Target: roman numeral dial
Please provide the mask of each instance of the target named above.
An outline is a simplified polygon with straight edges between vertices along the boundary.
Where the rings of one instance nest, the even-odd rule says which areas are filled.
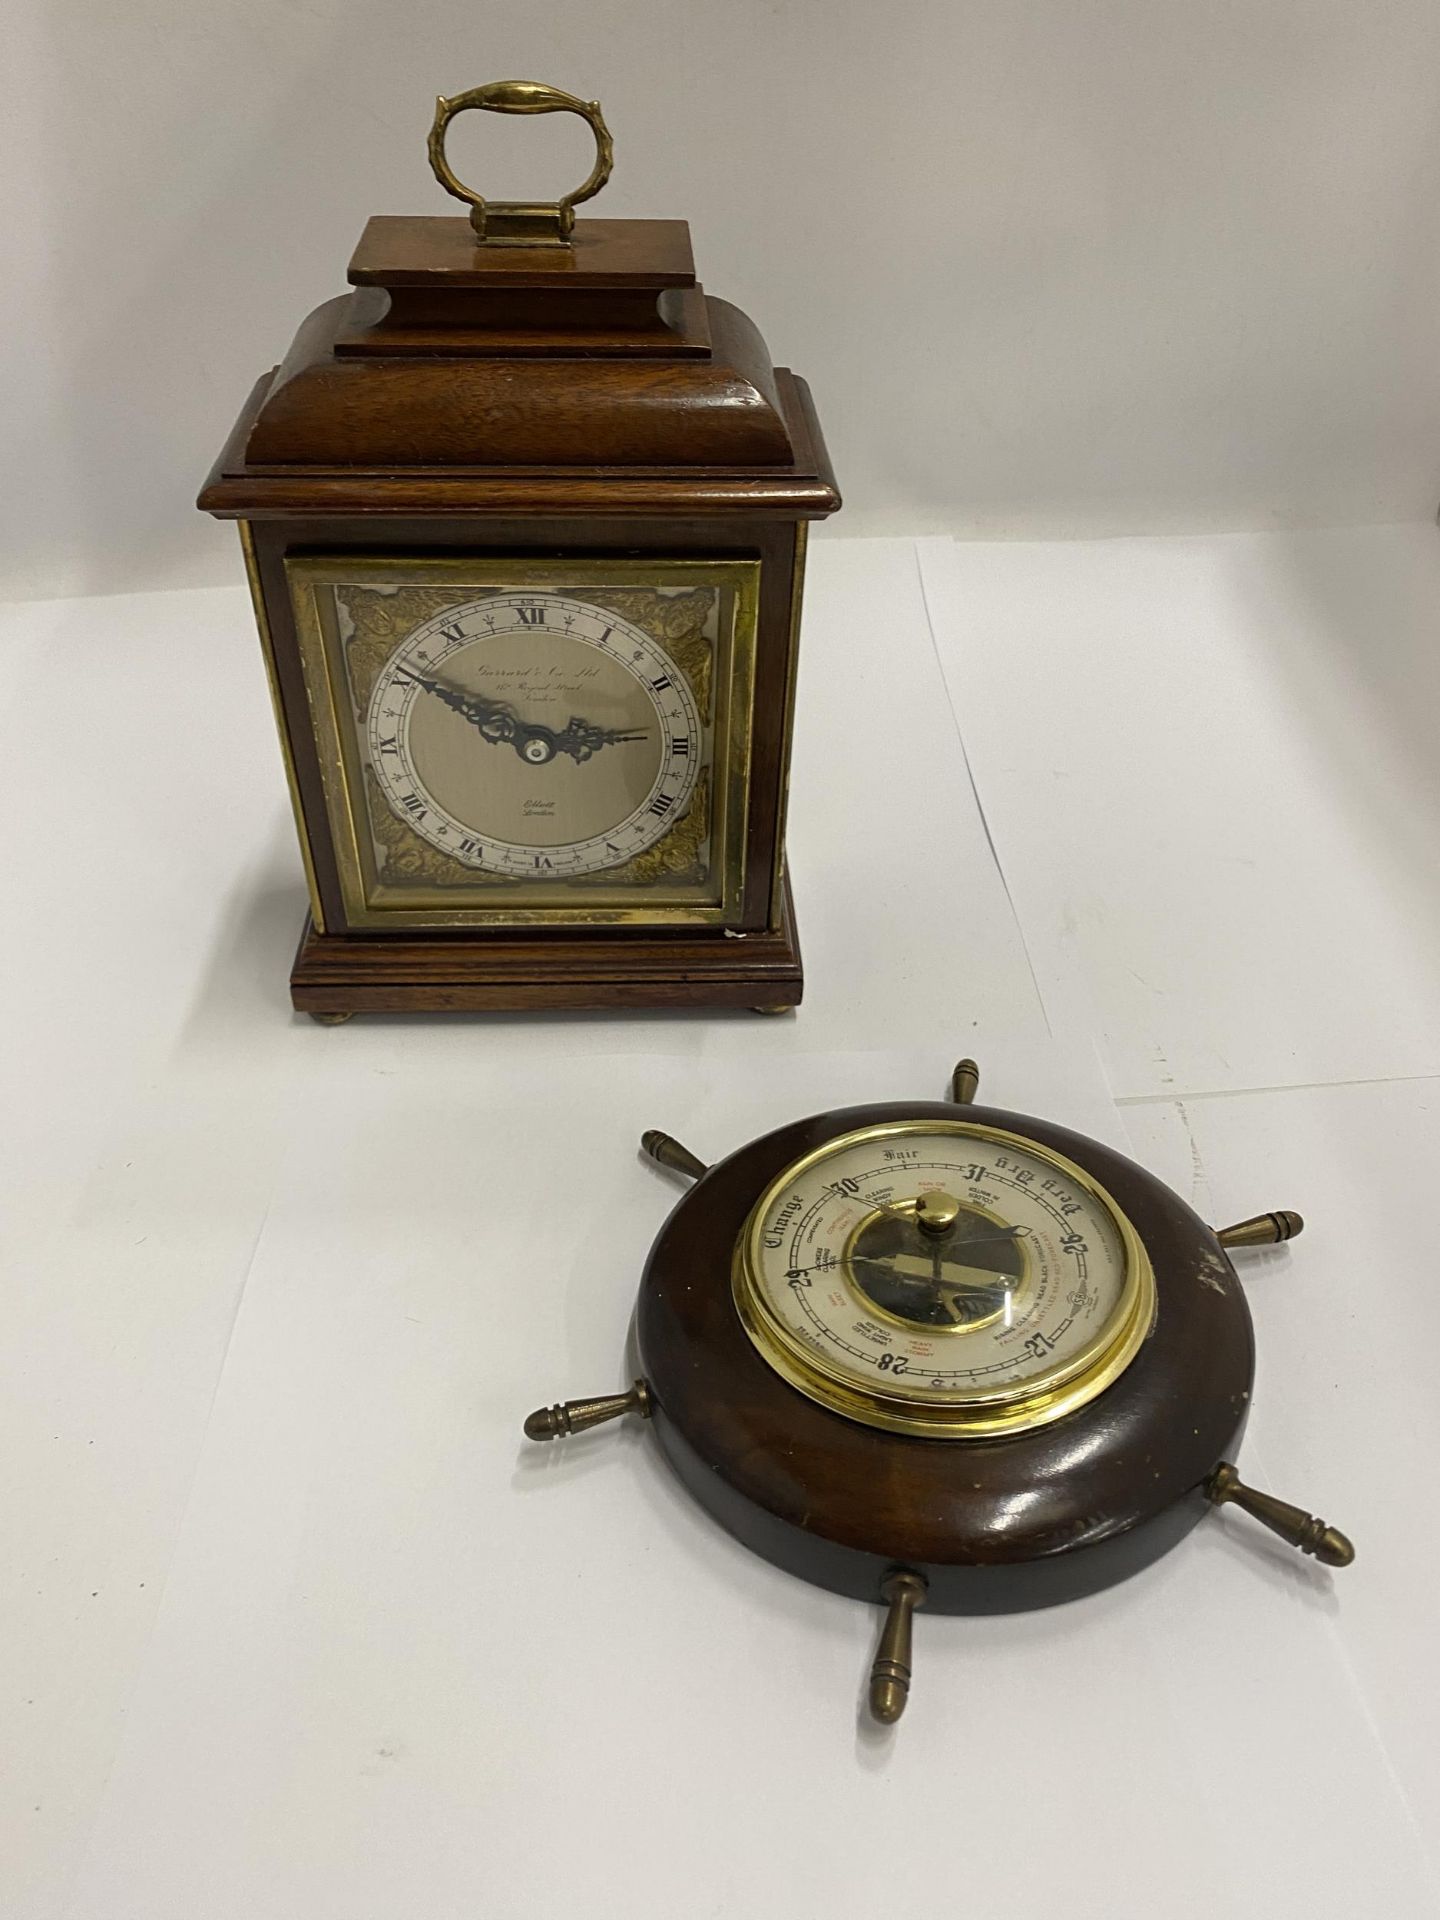
[[[517,589],[487,592],[448,607],[413,628],[378,672],[368,702],[366,737],[370,773],[391,815],[463,869],[544,886],[622,870],[680,825],[700,801],[713,743],[686,674],[643,626],[587,601],[581,593]],[[709,820],[691,837],[702,863],[708,856]],[[377,860],[387,857],[384,834],[376,830]]]

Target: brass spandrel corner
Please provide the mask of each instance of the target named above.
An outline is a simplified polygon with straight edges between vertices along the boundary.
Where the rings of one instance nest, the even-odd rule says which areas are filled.
[[[635,589],[587,588],[576,586],[575,595],[618,615],[639,627],[666,650],[688,679],[703,720],[708,724],[712,722],[713,645],[704,630],[717,610],[718,594],[714,587],[702,587],[669,592],[650,588]]]
[[[348,926],[357,931],[490,926],[712,926],[730,924],[744,900],[760,563],[751,559],[603,558],[582,555],[556,560],[338,555],[297,556],[286,562]],[[371,774],[360,738],[376,678],[415,626],[449,608],[513,588],[564,593],[632,619],[681,669],[712,734],[711,766],[700,774],[686,809],[665,837],[620,868],[592,875],[562,898],[518,879],[475,871],[424,841],[396,817]],[[730,698],[716,700],[722,660]],[[704,631],[713,616],[720,621],[715,641]],[[341,632],[342,606],[351,631]]]
[[[711,783],[708,768],[699,775],[690,803],[673,829],[654,846],[637,855],[623,866],[596,877],[596,883],[643,885],[652,884],[661,879],[701,882],[710,865],[701,852],[712,836]]]
[[[504,886],[505,877],[477,872],[421,839],[400,818],[387,799],[370,766],[366,765],[364,772],[366,799],[365,815],[378,845],[376,856],[379,880],[388,885]]]
[[[361,585],[339,583],[334,588],[337,605],[342,606],[352,622],[352,632],[342,639],[355,716],[363,726],[376,679],[393,652],[416,626],[459,603],[452,589],[402,587],[383,592]],[[468,598],[476,601],[501,590],[496,587],[476,589]]]

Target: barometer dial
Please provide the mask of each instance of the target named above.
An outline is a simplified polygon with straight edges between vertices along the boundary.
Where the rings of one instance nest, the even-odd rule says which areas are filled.
[[[787,1168],[759,1199],[740,1241],[734,1279],[736,1303],[748,1334],[771,1365],[809,1396],[855,1419],[900,1431],[959,1436],[1006,1431],[1051,1421],[1101,1392],[1135,1356],[1154,1310],[1154,1282],[1144,1250],[1128,1220],[1091,1177],[1059,1155],[1015,1135],[969,1122],[923,1121],[877,1126],[839,1137]]]

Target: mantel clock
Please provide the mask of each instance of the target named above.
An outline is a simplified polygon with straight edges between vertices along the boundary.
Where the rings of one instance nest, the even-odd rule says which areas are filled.
[[[683,220],[577,220],[573,210],[608,178],[613,146],[598,105],[531,82],[499,82],[439,102],[428,148],[433,171],[470,217],[373,217],[349,264],[352,291],[309,316],[281,365],[258,382],[200,497],[201,508],[239,523],[307,871],[311,911],[290,980],[294,1005],[325,1021],[365,1011],[796,1005],[803,983],[783,847],[806,529],[840,505],[806,383],[772,363],[752,322],[699,287]],[[504,113],[578,112],[594,132],[596,164],[582,187],[552,206],[489,202],[455,178],[444,145],[453,115],[469,108]]]

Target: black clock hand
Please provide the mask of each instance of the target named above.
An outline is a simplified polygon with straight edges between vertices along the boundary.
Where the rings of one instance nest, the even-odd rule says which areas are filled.
[[[573,715],[564,730],[556,731],[540,723],[521,723],[512,706],[459,690],[438,679],[406,668],[399,670],[414,683],[436,696],[478,729],[490,744],[511,744],[519,757],[530,765],[543,765],[562,752],[582,763],[603,746],[648,738],[648,732],[601,728]]]
[[[583,763],[602,747],[649,739],[649,730],[627,730],[602,728],[580,717],[572,716],[565,729],[556,734],[545,730],[552,745],[552,751],[568,753],[579,763]]]
[[[404,677],[434,695],[481,731],[482,737],[493,745],[515,741],[519,723],[513,709],[505,703],[491,701],[480,695],[467,693],[431,676],[404,667],[398,670]]]

